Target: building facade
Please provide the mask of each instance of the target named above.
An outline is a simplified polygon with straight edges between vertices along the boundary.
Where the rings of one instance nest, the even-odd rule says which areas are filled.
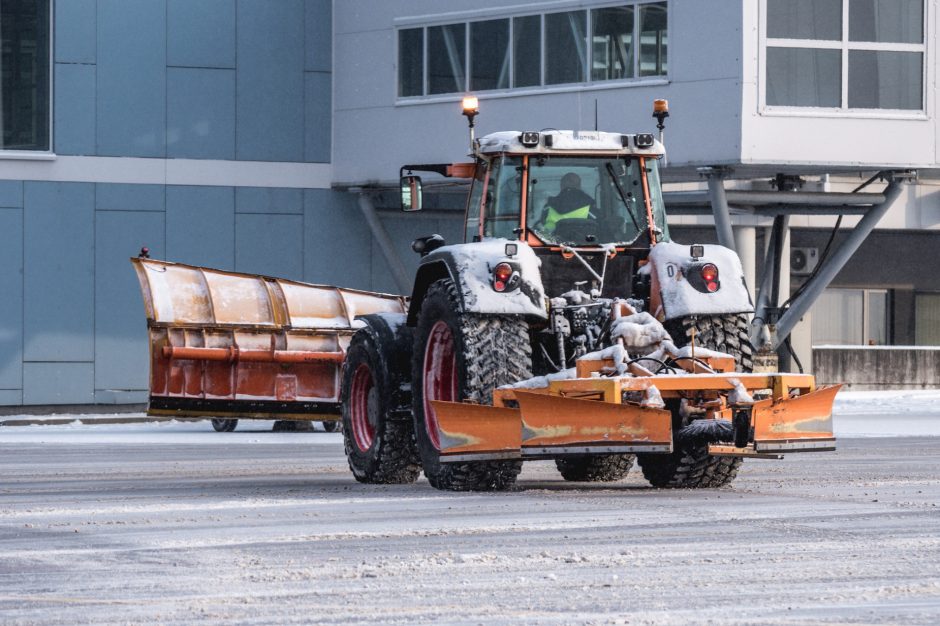
[[[800,177],[807,190],[850,191],[876,170],[917,169],[918,183],[909,187],[794,335],[800,351],[815,343],[940,344],[940,277],[929,269],[940,248],[940,195],[933,173],[938,167],[936,0],[556,0],[532,4],[511,0],[124,0],[10,0],[0,8],[2,135],[0,166],[0,405],[131,404],[145,401],[147,384],[146,332],[137,282],[126,260],[146,245],[155,258],[373,290],[405,292],[401,279],[418,261],[408,246],[414,237],[438,231],[452,242],[463,232],[460,187],[442,190],[425,213],[403,215],[392,209],[399,165],[463,160],[468,142],[458,100],[469,91],[482,99],[477,131],[579,128],[637,132],[652,130],[651,101],[668,97],[673,111],[666,128],[671,190],[703,189],[699,167],[723,167],[727,189],[765,189],[777,174]],[[786,293],[800,284],[814,255],[827,246],[835,215],[792,216],[787,264],[796,263]],[[770,218],[744,206],[732,208],[735,228],[756,283]],[[715,240],[710,214],[677,214],[673,219],[676,240]],[[860,217],[848,215],[841,225],[850,229]]]

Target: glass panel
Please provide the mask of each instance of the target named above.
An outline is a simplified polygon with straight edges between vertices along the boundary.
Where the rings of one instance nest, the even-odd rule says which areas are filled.
[[[483,21],[471,23],[471,76],[470,87],[471,91],[495,89],[504,89],[509,87],[509,19]]]
[[[658,76],[667,74],[667,19],[666,2],[640,6],[640,55],[639,76]]]
[[[572,11],[570,12],[550,14],[545,16],[546,32],[546,84],[554,84],[584,82],[585,78],[586,52],[586,11]]]
[[[485,184],[487,168],[486,163],[478,163],[468,200],[465,238],[465,242],[471,242],[479,239],[480,210]]]
[[[399,31],[399,97],[405,97],[423,95],[423,29],[417,28],[415,29],[405,29]]]
[[[812,345],[861,345],[863,330],[863,290],[835,289],[826,289],[813,306],[812,325]]]
[[[835,50],[767,47],[767,89],[766,100],[768,105],[782,106],[841,107],[841,51]]]
[[[811,39],[818,40],[842,40],[842,0],[767,0],[767,36],[773,38]]]
[[[2,149],[13,150],[49,150],[49,107],[50,93],[49,60],[49,2],[42,0],[4,0],[0,6],[0,40],[2,44],[2,86],[2,101]]]
[[[671,241],[665,210],[659,171],[659,161],[655,159],[646,159],[644,161],[647,173],[647,180],[654,223],[657,227],[658,235],[657,237],[658,241]],[[645,219],[640,223],[646,223]]]
[[[629,243],[635,241],[646,229],[646,216],[641,173],[638,160],[619,158],[581,157],[551,157],[530,161],[527,217],[529,228],[542,240],[548,242],[564,242],[581,245],[588,243]]]
[[[866,292],[867,300],[867,318],[866,323],[868,331],[866,340],[868,345],[887,345],[888,333],[887,335],[888,321],[888,295],[887,291],[875,290],[870,290]]]
[[[540,72],[541,62],[541,21],[540,16],[528,16],[513,19],[513,66],[514,72],[513,87],[539,86],[541,82]]]
[[[466,64],[466,25],[462,23],[428,28],[428,94],[435,94],[462,92],[466,90],[465,70]]]
[[[915,295],[915,345],[931,345],[940,346],[940,294],[934,293],[927,294],[919,293]]]
[[[908,43],[923,43],[923,0],[850,0],[849,11],[849,38],[853,41]]]
[[[850,50],[849,57],[848,108],[866,108],[920,110],[923,106],[922,54],[917,52],[905,52]]]
[[[634,7],[614,7],[592,11],[592,80],[596,81],[629,78],[633,77],[633,47]]]
[[[497,161],[494,165],[490,177],[490,183],[486,196],[486,220],[484,226],[484,235],[488,237],[499,237],[509,239],[515,239],[519,236],[512,230],[520,228],[521,222],[522,159],[518,157],[504,157],[501,161]]]

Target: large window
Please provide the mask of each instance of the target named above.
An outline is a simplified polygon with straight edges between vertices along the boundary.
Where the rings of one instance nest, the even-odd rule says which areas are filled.
[[[632,2],[613,6],[447,24],[405,28],[398,30],[399,98],[478,91],[644,79],[667,76],[668,67],[667,2]]]
[[[1,124],[2,150],[28,150],[49,151],[50,147],[50,17],[49,0],[1,0],[0,5],[0,90]]]
[[[834,288],[825,290],[813,307],[812,326],[812,341],[814,345],[885,345],[889,343],[889,291],[879,289],[840,289]]]
[[[879,110],[922,111],[924,107],[924,69],[925,47],[923,0],[766,0],[765,104],[769,107],[812,107],[845,110]]]
[[[915,345],[940,346],[940,293],[915,293]]]

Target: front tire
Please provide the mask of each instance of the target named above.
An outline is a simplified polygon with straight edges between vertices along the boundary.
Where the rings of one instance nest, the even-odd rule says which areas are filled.
[[[380,348],[381,340],[365,329],[354,334],[344,363],[342,386],[342,418],[344,445],[349,467],[357,481],[370,484],[411,484],[418,478],[421,468],[418,457],[409,407],[399,407],[395,401],[398,383],[389,364],[389,352]]]
[[[230,419],[212,418],[211,423],[214,430],[218,432],[233,432],[236,428],[238,424],[238,419]]]
[[[521,461],[501,460],[452,463],[441,463],[439,427],[430,400],[459,402],[466,401],[487,405],[491,404],[494,388],[531,377],[531,349],[526,322],[520,316],[461,313],[458,292],[450,279],[440,279],[429,287],[418,315],[412,364],[413,406],[415,433],[424,473],[432,486],[442,490],[465,491],[505,490],[513,485],[521,469]]]
[[[680,401],[669,401],[666,406],[672,411],[675,452],[668,455],[642,454],[637,456],[639,465],[646,479],[655,487],[678,488],[709,488],[727,486],[734,480],[743,461],[741,457],[718,457],[707,454],[709,443],[734,442],[733,430],[728,420],[693,420],[683,411]],[[726,353],[735,357],[737,372],[751,372],[753,365],[753,350],[748,337],[748,326],[745,314],[689,317],[669,322],[665,325],[678,348],[691,343],[693,336],[697,346]]]
[[[613,482],[621,480],[627,476],[634,462],[635,456],[631,454],[611,454],[607,455],[586,455],[556,459],[556,466],[564,480],[575,482]]]

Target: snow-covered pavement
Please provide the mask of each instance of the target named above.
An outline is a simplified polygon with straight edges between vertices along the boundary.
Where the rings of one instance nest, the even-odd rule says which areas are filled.
[[[636,470],[624,481],[610,485],[565,483],[549,461],[527,464],[514,491],[495,494],[442,493],[423,481],[407,486],[371,486],[355,483],[346,467],[340,435],[317,432],[273,433],[266,422],[242,422],[235,433],[215,433],[207,422],[2,427],[0,435],[0,624],[248,623],[643,624],[733,623],[748,624],[885,623],[940,624],[940,436],[901,437],[900,426],[928,433],[940,418],[940,397],[916,393],[899,408],[897,398],[840,395],[835,418],[842,437],[837,452],[790,456],[782,461],[748,461],[730,490],[672,491],[650,489]],[[891,437],[874,435],[890,423]]]

